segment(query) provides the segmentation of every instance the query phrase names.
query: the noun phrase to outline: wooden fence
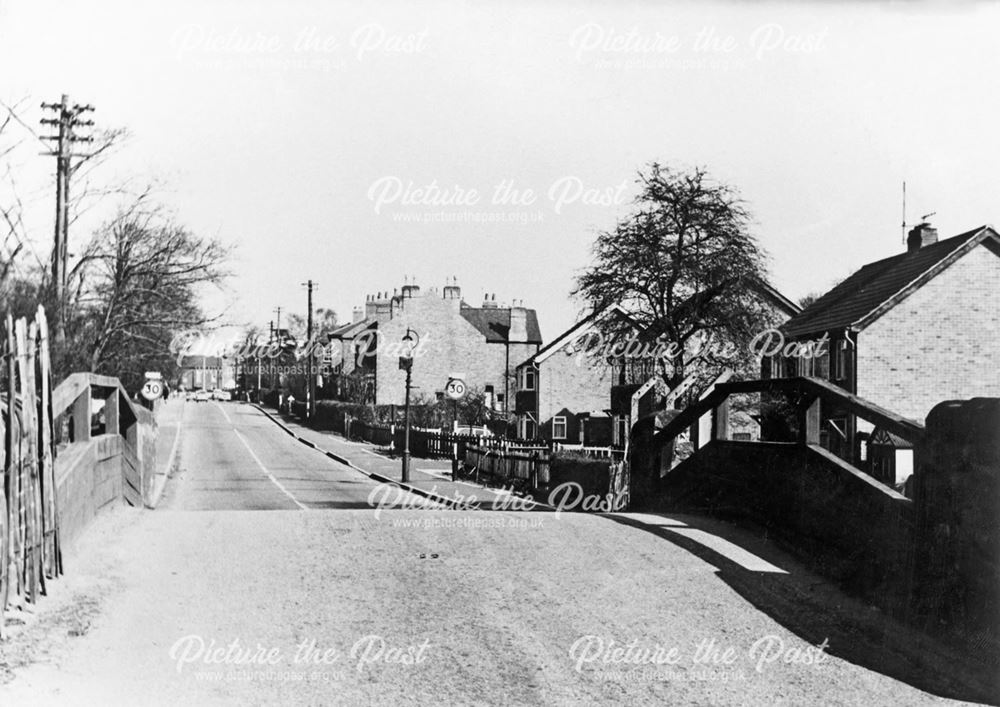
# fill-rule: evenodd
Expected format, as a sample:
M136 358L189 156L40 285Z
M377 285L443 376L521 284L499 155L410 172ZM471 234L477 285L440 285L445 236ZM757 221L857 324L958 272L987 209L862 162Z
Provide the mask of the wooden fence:
M365 422L345 414L342 432L347 439L358 439L382 446L391 446L393 442L393 435L391 426Z
M0 374L4 379L2 424L5 443L2 449L3 491L0 495L0 637L4 631L4 612L11 603L35 602L46 593L46 581L63 574L54 466L51 366L49 352L48 329L44 309L40 306L30 325L24 317L15 321L7 315L3 355L6 365Z
M548 450L543 448L530 449L522 448L514 450L495 446L468 444L465 449L464 464L474 475L485 474L503 483L518 481L533 489L545 488L550 484L550 456Z
M577 453L589 457L597 459L609 459L615 461L622 461L624 454L624 450L619 448L607 447L596 447L580 445L574 445L559 443L553 443L553 451L564 451Z

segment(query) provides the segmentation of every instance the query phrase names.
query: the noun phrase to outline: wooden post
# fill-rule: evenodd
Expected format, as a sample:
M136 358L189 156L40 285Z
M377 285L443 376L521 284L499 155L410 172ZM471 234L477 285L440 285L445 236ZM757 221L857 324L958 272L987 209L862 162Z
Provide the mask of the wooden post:
M7 455L7 466L9 499L8 504L8 518L7 551L4 561L6 566L7 582L3 599L5 607L11 593L19 594L21 590L21 565L20 561L21 545L20 541L22 527L21 523L20 430L16 407L17 392L16 363L17 350L12 316L8 314L6 318L8 391L7 409L8 413Z
M6 501L7 473L6 460L7 462L6 446L2 445L0 449L0 640L5 637L4 627L5 623L4 616L7 601L9 537L10 532L9 515ZM1 418L0 421L0 436L4 435L6 429ZM11 390L8 386L8 396L12 395Z
M714 411L713 417L712 440L729 440L729 414L730 404L728 396Z
M85 442L91 440L91 416L90 412L91 408L91 388L88 384L74 402L72 406L72 415L74 432L72 442Z
M106 399L104 409L105 425L104 434L118 434L120 426L120 395L119 390L115 387Z
M39 361L41 401L41 448L40 459L42 464L43 496L45 500L45 510L43 531L46 539L46 574L50 577L62 575L62 565L58 526L59 522L58 491L56 487L53 419L52 412L52 383L47 318L44 308L39 305L36 317L38 325Z
M820 409L820 397L814 397L804 402L803 402L799 409L799 440L801 444L819 445L820 441L820 426L821 422Z
M18 363L22 387L22 414L24 425L23 441L25 450L23 470L26 505L26 582L33 604L44 590L44 580L40 577L42 565L40 551L41 547L41 504L36 450L37 442L37 429L35 423L35 403L34 346L30 344L35 338L36 325L32 323L30 336L26 319L20 317L16 323L16 337L19 350Z

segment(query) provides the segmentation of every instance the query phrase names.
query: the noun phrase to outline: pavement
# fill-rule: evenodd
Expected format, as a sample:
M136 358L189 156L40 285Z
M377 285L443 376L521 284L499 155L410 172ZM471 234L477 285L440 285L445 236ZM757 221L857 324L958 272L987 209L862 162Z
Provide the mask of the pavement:
M765 538L698 517L645 514L525 513L409 505L427 499L413 494L380 508L369 501L388 486L298 441L250 405L188 402L176 468L156 511L119 507L102 515L83 533L52 596L39 604L36 623L0 646L0 706L116 705L590 705L617 704L725 705L935 705L982 698L981 690L966 681L961 661L811 573Z
M183 397L175 396L158 403L155 412L157 427L156 456L156 475L154 479L152 495L148 502L149 508L155 508L159 502L166 484L168 477L175 464L179 447L186 403Z

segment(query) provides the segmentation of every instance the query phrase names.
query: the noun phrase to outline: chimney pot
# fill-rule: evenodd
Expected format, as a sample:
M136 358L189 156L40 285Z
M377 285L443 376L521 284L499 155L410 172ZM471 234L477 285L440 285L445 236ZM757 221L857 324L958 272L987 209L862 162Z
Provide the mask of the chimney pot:
M911 253L919 251L921 248L938 242L938 236L937 229L926 222L922 222L909 231L907 242L907 251Z

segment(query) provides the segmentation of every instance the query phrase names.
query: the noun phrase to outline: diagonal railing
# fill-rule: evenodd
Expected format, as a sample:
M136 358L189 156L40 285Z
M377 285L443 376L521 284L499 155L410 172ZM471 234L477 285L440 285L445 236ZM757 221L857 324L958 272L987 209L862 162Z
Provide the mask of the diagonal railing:
M729 406L731 396L744 393L760 393L783 394L796 397L799 423L799 444L819 445L820 419L820 403L825 400L914 444L923 438L924 426L919 422L906 418L851 393L827 381L811 377L788 378L735 381L718 383L708 395L688 406L654 435L654 445L661 449L707 414L712 414L711 439L729 439Z

